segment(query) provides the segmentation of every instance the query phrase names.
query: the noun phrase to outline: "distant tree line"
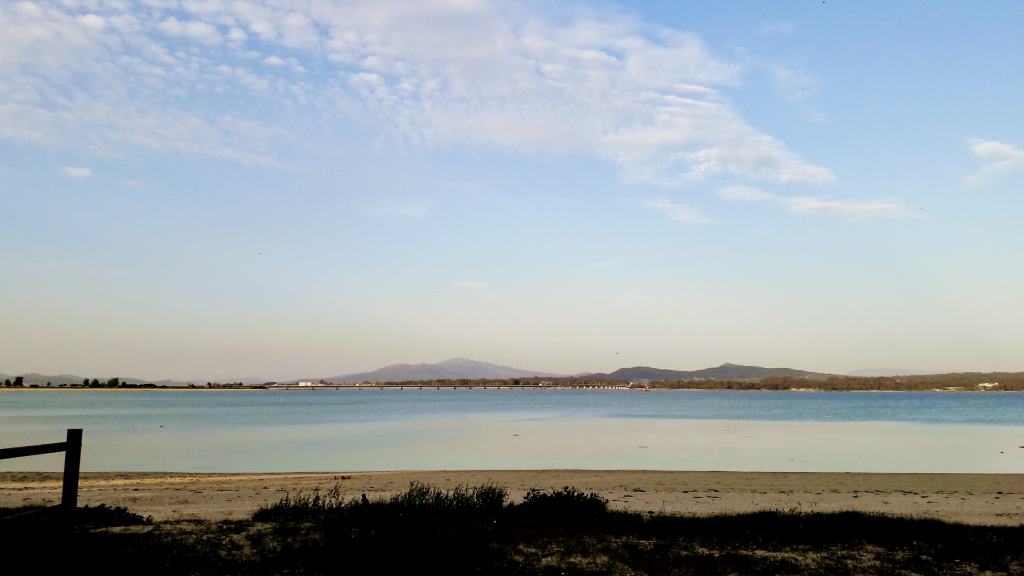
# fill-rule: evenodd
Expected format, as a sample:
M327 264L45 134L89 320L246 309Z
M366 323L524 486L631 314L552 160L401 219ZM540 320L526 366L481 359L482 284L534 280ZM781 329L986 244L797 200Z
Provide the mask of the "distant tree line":
M787 391L792 390L837 391L1024 391L1024 372L966 372L932 375L872 377L832 376L827 378L771 377L759 380L710 380L636 381L632 382L581 377L538 377L507 379L441 379L393 382L334 383L327 382L323 385L352 387L365 386L396 388L469 388L492 387L519 388L568 388L591 389L614 387L627 387L635 389L745 390ZM164 388L168 386L149 383L127 383L116 377L103 381L95 378L82 380L81 384L61 385L59 387L120 389L131 388ZM257 386L247 386L240 382L223 383L207 382L205 389L272 388L274 383ZM3 381L4 388L25 387L24 378L20 376ZM190 383L187 388L196 389L201 387Z
M712 380L661 381L649 383L649 387L667 389L695 389L760 390L795 390L851 391L1024 391L1024 373L956 373L933 375L878 377L857 377L835 376L823 379L815 379L788 377L770 377L758 381Z
M1024 391L1024 373L954 373L950 374L888 377L845 377L839 376L816 380L787 377L774 377L756 381L688 381L652 382L650 387L672 389L723 389L746 390L790 390L794 389L832 391Z
M162 388L163 386L150 383L144 383L138 384L125 382L116 377L103 381L95 378L91 379L85 378L80 385L71 387L92 388Z
M206 382L206 388L211 389L231 389L254 388L265 388L265 385L258 385L248 386L242 382L229 382L225 383L217 382ZM194 388L197 386L190 384L189 387Z
M537 378L501 379L435 379L411 381L362 382L358 383L322 381L319 385L334 387L354 387L363 386L386 387L436 387L457 388L464 387L468 388L475 387L529 387L554 386L557 379ZM272 383L264 387L273 387Z
M622 381L601 379L536 377L511 379L441 379L414 381L345 383L328 383L329 386L367 386L392 388L451 388L496 387L527 388L569 388L592 389L612 387L629 387L634 389L747 390L787 391L792 390L840 391L1024 391L1024 372L966 372L932 375L873 377L835 376L824 378L786 377L771 377L758 380L720 380L704 379L661 381Z

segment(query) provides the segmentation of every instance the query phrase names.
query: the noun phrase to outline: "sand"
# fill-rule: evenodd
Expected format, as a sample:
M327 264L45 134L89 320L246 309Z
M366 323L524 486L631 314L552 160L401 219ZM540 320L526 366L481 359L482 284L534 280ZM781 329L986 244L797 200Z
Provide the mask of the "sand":
M608 471L547 470L543 471L472 471L227 474L146 473L85 473L80 482L80 504L123 506L158 520L189 519L242 519L261 505L275 501L286 494L341 486L345 494L374 496L404 490L413 480L443 487L492 483L508 487L513 499L519 499L532 487L544 489L568 486L599 493L608 499L612 507L628 510L702 515L770 510L878 512L976 524L1012 525L1024 524L1024 475L996 474L901 474ZM60 473L2 472L0 476L0 507L59 503L61 480Z

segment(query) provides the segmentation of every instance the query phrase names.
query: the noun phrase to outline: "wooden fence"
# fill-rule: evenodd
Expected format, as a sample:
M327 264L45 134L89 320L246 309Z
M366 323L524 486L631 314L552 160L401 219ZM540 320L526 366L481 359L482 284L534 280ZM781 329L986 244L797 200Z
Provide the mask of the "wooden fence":
M61 507L67 511L73 511L77 508L77 504L83 429L67 429L66 441L54 443L8 448L0 448L0 460L38 455L61 452L65 452L61 503Z

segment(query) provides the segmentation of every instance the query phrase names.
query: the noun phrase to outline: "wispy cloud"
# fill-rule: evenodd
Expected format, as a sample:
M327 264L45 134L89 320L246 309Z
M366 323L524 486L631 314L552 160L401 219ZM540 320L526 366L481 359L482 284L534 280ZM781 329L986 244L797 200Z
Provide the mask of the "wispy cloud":
M805 118L816 123L826 120L825 114L811 106L810 101L817 91L819 86L819 80L800 65L773 63L765 65L771 77L774 91L795 106Z
M723 187L718 189L718 195L723 198L736 201L758 202L775 200L777 197L754 187L735 185Z
M645 206L661 212L670 219L675 221L687 223L709 223L714 221L704 215L701 211L685 204L676 203L664 198L659 198L648 201Z
M783 206L791 214L821 214L842 217L849 220L862 220L909 217L914 214L901 200L892 198L863 202L835 200L821 197L803 196L785 196L773 194L748 186L731 186L718 189L718 196L732 201L751 202L767 202Z
M790 212L796 214L823 214L839 216L852 220L864 220L884 218L900 218L909 216L913 213L898 199L886 199L867 202L856 202L832 200L816 197L790 197L784 199L784 203Z
M588 154L615 164L627 180L672 185L728 174L775 182L820 182L834 179L830 169L802 160L779 140L752 127L720 90L742 83L742 66L713 54L698 36L617 11L577 6L566 8L557 19L519 3L430 1L418 2L281 1L146 3L102 2L0 3L0 78L11 91L0 109L0 138L120 155L135 148L212 156L252 164L280 164L275 151L288 131L275 122L301 127L355 119L377 127L394 139L417 146L487 146L518 150ZM229 103L234 110L274 110L262 117L225 118L222 112ZM314 64L321 74L296 80L294 74Z
M223 39L217 27L205 22L193 20L183 22L172 16L163 20L158 26L158 30L163 33L173 37L184 37L205 44L212 45L221 43Z
M775 89L780 94L792 102L802 102L814 94L818 86L818 80L801 68L779 64L774 64L769 67Z
M282 134L257 119L224 115L225 106L207 104L224 97L244 101L244 92L254 93L267 86L290 90L290 86L275 84L244 69L219 63L222 52L203 33L215 24L180 22L160 8L118 2L100 3L17 2L0 4L0 87L5 97L0 103L0 139L29 142L45 146L113 156L141 149L211 156L249 164L282 165L267 154L270 142ZM195 42L194 50L181 46L182 42Z
M1012 145L993 140L972 139L967 142L971 152L980 159L986 162L979 171L965 178L968 183L980 183L1002 174L1024 170L1024 150Z
M489 287L489 282L481 281L455 281L451 283L451 288L462 289L484 289Z
M92 177L93 173L91 169L87 167L82 167L66 166L61 169L62 174L76 178L83 179Z

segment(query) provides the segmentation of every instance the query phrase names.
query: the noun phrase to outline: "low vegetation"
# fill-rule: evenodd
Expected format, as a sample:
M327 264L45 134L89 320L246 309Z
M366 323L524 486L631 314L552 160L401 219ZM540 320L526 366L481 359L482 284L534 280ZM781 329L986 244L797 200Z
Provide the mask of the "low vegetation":
M558 388L592 389L613 388L700 390L759 390L778 391L801 390L826 391L918 391L969 392L1024 391L1024 372L965 373L876 377L830 376L812 378L787 376L756 379L705 379L625 381L584 377L558 378L482 379L436 380L364 383L360 386L403 389L484 388ZM322 383L326 386L356 387L356 384L340 384Z
M1024 391L1024 372L1003 373L952 373L948 374L878 377L860 377L834 376L822 379L812 379L785 377L775 377L754 381L704 380L669 381L649 383L651 387L669 389L698 389L763 390L791 390L795 389L829 391L938 391L957 392Z
M497 486L461 487L446 491L415 483L406 492L384 497L346 496L339 490L292 495L259 510L247 521L154 523L117 508L81 514L73 527L52 514L34 517L23 510L0 510L0 537L9 565L34 565L44 573L66 561L76 572L116 574L558 574L1016 574L1024 572L1024 527L985 527L855 513L816 514L780 511L717 517L672 516L610 510L602 497L570 488L529 492L521 502L511 502L505 489Z
M761 390L778 391L801 390L826 391L914 391L977 392L1024 391L1024 372L961 372L943 374L875 377L845 376L813 373L741 379L731 378L642 379L636 380L618 379L608 374L572 377L541 377L498 379L444 379L388 382L338 383L327 381L316 382L315 386L338 387L365 387L405 389L482 388L548 389L555 388L599 389L606 388L713 390ZM262 385L247 385L241 382L208 382L204 385L192 384L177 386L159 383L129 383L119 378L83 380L79 383L61 383L51 386L52 382L26 384L25 377L19 376L13 379L7 378L0 384L3 388L22 388L155 389L175 388L204 389L264 389L281 387L272 381ZM769 372L789 369L760 369ZM673 372L661 370L655 373Z

